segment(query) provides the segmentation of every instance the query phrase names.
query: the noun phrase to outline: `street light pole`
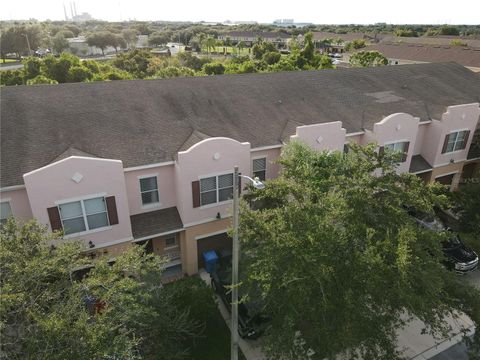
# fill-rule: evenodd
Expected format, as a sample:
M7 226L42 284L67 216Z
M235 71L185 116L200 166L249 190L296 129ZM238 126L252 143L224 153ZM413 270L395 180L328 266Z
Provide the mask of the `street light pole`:
M233 197L233 242L232 246L233 250L232 257L232 280L231 284L232 288L231 309L231 360L238 360L238 341L239 337L238 330L238 292L239 262L240 246L238 234L239 224L239 211L240 177L249 180L255 188L260 190L265 188L265 185L257 178L252 179L251 177L239 174L238 166L234 166Z
M29 56L33 55L32 54L30 44L28 37L28 34L23 34L23 37L24 35L26 39L29 52Z
M234 166L233 207L233 238L232 269L232 288L231 311L232 316L231 325L231 360L238 360L238 336L239 338L238 329L238 279L239 257L239 241L238 237L239 217L239 180L240 178L238 166Z

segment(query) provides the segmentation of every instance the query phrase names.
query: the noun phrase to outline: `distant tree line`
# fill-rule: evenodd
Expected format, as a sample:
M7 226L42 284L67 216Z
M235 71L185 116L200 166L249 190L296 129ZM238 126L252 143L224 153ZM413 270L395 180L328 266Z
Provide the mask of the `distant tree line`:
M198 76L245 73L329 69L334 68L330 58L315 51L311 33L307 33L304 38L303 46L295 42L290 43L291 52L287 55L282 55L273 43L260 40L251 48L251 56L243 56L237 55L230 58L213 59L209 57L199 57L189 52L184 52L175 57L157 57L148 50L135 49L125 53L119 53L114 59L106 61L83 60L72 54L64 53L57 57L50 55L43 58L29 57L23 61L24 69L2 71L1 84L8 86L14 85L53 84L62 83L138 79L166 78L182 76Z
M313 31L331 32L339 35L349 33L372 33L395 34L399 36L470 35L480 35L480 25L394 25L383 23L379 23L371 25L311 25L300 29L293 26L285 28L279 28L273 25L252 24L229 26L220 24L208 26L200 23L180 22L110 22L94 20L81 23L73 23L61 21L49 21L41 22L33 21L0 22L1 39L0 44L1 56L4 60L7 54L14 54L18 58L29 55L40 48L47 48L58 54L69 48L67 39L82 35L86 37L90 46L95 46L104 51L107 47L131 49L135 47L138 35L149 35L149 45L157 46L172 42L176 42L191 46L198 49L201 42L206 38L217 39L219 34L223 34L231 31L253 31L257 32L270 31L287 34L293 37Z

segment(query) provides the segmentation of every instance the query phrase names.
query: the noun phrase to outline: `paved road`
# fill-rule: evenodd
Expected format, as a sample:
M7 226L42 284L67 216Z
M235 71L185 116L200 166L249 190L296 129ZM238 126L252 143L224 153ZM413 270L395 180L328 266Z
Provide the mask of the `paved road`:
M471 273L464 275L466 280L467 281L471 284L478 288L480 288L480 270L477 269L477 270Z
M18 64L6 65L4 65L0 67L0 71L5 70L11 70L23 68L23 66L24 65L16 63Z

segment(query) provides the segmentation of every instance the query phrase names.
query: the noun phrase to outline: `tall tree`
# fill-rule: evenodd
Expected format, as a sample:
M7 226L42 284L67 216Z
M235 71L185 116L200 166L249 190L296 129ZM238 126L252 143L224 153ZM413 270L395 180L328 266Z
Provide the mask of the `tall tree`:
M89 46L93 46L98 48L101 49L103 56L104 54L104 50L109 46L115 47L113 46L118 43L115 34L112 33L107 31L99 31L101 32L96 32L92 33L87 36L87 43Z
M54 51L58 54L62 53L63 51L64 50L69 48L69 43L67 39L64 36L63 32L58 32L54 37L52 43L52 47Z
M381 53L377 51L360 51L351 55L349 61L351 66L358 67L368 67L388 65L388 59Z
M339 355L349 359L357 358L393 360L401 357L396 346L396 330L412 317L417 317L425 323L427 333L446 334L449 329L444 317L464 312L478 325L480 320L480 290L471 287L444 268L441 242L447 235L421 229L408 214L403 205L409 205L426 212L432 212L433 204L444 202L445 196L437 194L437 186L427 186L413 174L397 174L394 165L399 158L399 154L378 154L374 146L362 148L352 145L349 154L314 151L302 144L292 143L286 147L280 162L283 170L279 179L268 182L264 190L251 189L250 199L256 211L243 204L241 213L242 265L244 271L242 285L251 300L263 304L264 311L272 320L263 339L264 349L273 359L335 359Z
M160 286L162 260L157 256L143 254L143 247L137 246L116 258L113 264L105 258L94 260L81 254L81 244L68 242L55 247L48 245L53 239L44 228L33 222L21 227L11 219L0 229L0 267L2 274L0 285L2 295L0 302L1 354L10 359L86 359L150 359L166 356L170 359L184 359L188 354L186 343L200 331L200 325L190 320L187 307L180 308L173 288ZM88 277L80 277L78 271L89 266Z
M138 31L135 29L125 29L123 30L122 31L122 35L127 45L128 49L130 49L135 48L137 41L138 35Z

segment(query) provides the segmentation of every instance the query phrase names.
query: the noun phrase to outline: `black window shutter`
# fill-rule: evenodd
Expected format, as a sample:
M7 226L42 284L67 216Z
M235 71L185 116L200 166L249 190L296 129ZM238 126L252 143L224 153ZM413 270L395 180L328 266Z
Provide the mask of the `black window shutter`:
M105 198L107 209L109 220L110 225L115 225L119 223L117 209L116 205L115 196L110 196Z
M410 142L405 142L404 145L404 150L402 160L402 162L405 162L406 161L408 156L409 146Z
M380 146L379 148L378 155L379 153L379 157L383 157L384 155L385 149L384 151L384 146Z
M52 231L56 231L64 229L63 228L60 216L58 207L57 206L53 207L47 208L47 210L52 230Z
M193 208L197 208L200 207L200 181L193 181L192 184L192 192L193 204Z
M448 133L445 137L442 149L442 154L446 152L449 138L449 134Z

